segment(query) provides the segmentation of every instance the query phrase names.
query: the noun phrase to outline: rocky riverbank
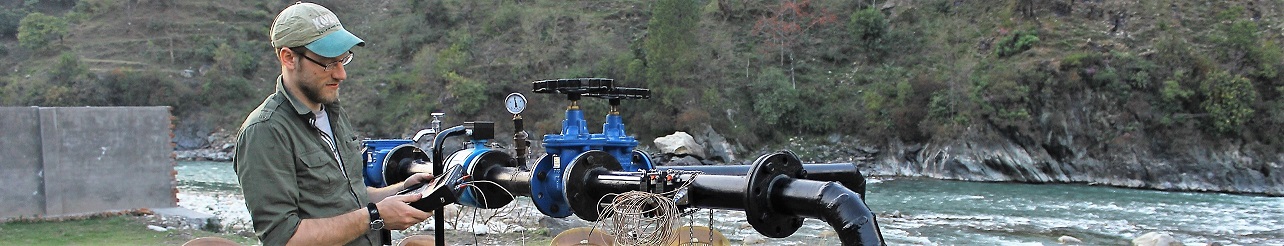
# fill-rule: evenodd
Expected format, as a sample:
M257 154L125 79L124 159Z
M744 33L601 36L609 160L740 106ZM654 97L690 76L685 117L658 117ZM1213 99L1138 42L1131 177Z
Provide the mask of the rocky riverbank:
M909 176L959 180L1044 183L1079 183L1162 190L1261 194L1275 196L1284 196L1284 154L1255 152L1243 143L1207 141L1196 144L1175 144L1167 148L1144 136L1122 136L1104 141L1084 138L1061 132L1049 132L1043 138L1014 133L1006 133L993 128L970 130L960 139L935 140L925 144L910 144L894 141L884 146L880 146L869 156L873 159L861 168L866 175L887 176Z

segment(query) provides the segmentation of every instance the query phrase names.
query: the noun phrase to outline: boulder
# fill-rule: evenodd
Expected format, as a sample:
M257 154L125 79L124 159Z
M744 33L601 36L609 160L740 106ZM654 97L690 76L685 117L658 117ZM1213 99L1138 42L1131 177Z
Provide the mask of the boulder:
M1061 244L1082 244L1083 242L1079 239L1071 236L1065 235L1062 236L1058 238L1058 242Z
M1180 246L1185 245L1174 238L1170 235L1166 233L1162 232L1150 232L1132 240L1133 245L1138 246Z
M724 163L731 163L737 160L734 152L734 148L725 137L716 132L711 126L706 125L703 135L702 142L707 148L706 150L709 156L708 156L707 160Z
M707 156L705 152L705 148L695 141L694 137L685 132L676 132L673 134L654 139L654 143L661 153L677 155L681 156L688 155L695 156L699 159L703 159Z

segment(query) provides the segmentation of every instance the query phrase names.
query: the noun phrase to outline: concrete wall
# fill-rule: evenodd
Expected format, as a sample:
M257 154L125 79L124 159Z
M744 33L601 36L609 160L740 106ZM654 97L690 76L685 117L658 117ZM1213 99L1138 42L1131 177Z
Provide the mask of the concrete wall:
M168 107L68 107L64 108L0 107L0 206L0 221L22 217L51 217L70 216L131 209L176 206L176 185L171 140L171 117Z

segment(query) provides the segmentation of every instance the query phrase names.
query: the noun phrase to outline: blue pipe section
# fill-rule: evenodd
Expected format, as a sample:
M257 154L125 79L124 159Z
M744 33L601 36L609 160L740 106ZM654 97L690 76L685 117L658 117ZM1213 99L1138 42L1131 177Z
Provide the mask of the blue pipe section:
M366 186L378 188L387 186L384 175L385 171L385 160L394 148L401 145L413 143L413 141L405 139L381 139L377 140L362 140L363 150L363 161L365 165L364 172Z

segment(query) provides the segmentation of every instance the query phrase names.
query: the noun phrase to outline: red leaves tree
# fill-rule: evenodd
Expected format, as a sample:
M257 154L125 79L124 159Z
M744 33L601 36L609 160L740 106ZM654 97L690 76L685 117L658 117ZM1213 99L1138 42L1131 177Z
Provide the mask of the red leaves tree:
M794 74L795 62L794 52L806 42L813 30L825 27L837 21L837 16L819 7L811 5L811 0L784 0L778 5L772 8L769 14L760 18L756 23L752 31L755 36L764 37L763 51L767 53L778 53L779 60L783 65L787 62L789 66L791 84L796 88L796 82Z

